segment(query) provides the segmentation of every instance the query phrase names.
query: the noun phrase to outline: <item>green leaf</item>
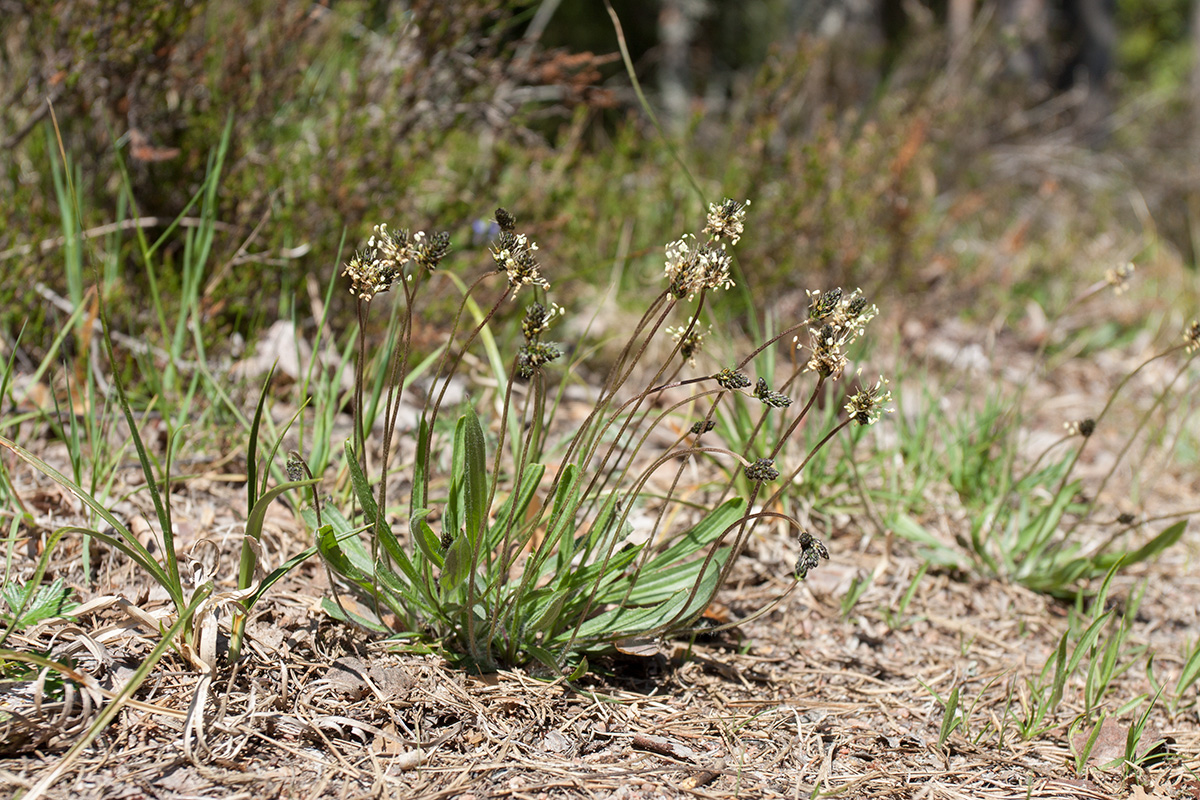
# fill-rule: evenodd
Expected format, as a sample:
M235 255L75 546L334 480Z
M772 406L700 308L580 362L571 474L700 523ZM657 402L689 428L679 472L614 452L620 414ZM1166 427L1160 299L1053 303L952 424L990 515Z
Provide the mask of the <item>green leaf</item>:
M607 496L599 512L585 533L577 540L575 549L581 553L580 559L585 562L596 558L603 559L598 554L607 553L621 537L621 534L628 535L632 530L632 526L626 522L618 528L621 515L618 511L619 493L614 491Z
M1070 672L1067 668L1067 645L1068 631L1064 631L1056 649L1054 661L1054 676L1052 680L1050 697L1047 703L1041 704L1036 719L1033 723L1035 727L1041 720L1047 712L1056 708L1061 701L1064 687Z
M322 608L330 617L346 623L355 624L372 631L385 634L390 633L389 629L377 620L372 620L348 610L343 610L333 601L328 598L322 598Z
M694 594L690 589L676 593L667 600L653 606L642 608L620 607L606 611L584 622L575 636L576 642L601 641L610 641L632 635L656 635L675 627L686 626L708 606L718 587L719 576L724 563L722 555L717 553L704 574L697 582ZM565 632L547 644L566 644L572 637Z
M457 536L446 552L444 565L438 580L439 585L445 594L451 594L461 587L471 572L472 564L472 550L470 540L465 536Z
M922 554L926 559L940 566L955 567L961 567L962 559L958 552L944 544L911 516L904 513L899 513L890 519L889 524L892 530L900 537L926 547Z
M463 485L466 530L474 546L479 543L486 526L488 515L489 492L484 435L477 416L472 409L460 419L456 429L455 454L455 479L461 480ZM458 470L460 465L458 454L461 447L462 453L461 474Z
M1043 508L1033 520L1022 528L1013 547L1008 554L1019 563L1016 573L1017 579L1044 571L1046 567L1044 559L1046 549L1049 545L1061 519L1072 499L1078 493L1081 481L1074 481L1064 487L1055 497L1053 502L1049 507Z
M549 651L542 647L531 645L525 648L529 655L531 656L550 671L555 674L559 672L560 666L557 658Z
M515 529L520 529L526 512L535 495L545 471L545 465L534 463L526 467L518 490L510 494L496 514L495 522L491 527L488 540L488 548L496 548L501 544L510 525Z
M1188 520L1184 519L1177 522L1164 530L1137 550L1130 553L1112 554L1102 554L1096 558L1097 564L1102 568L1106 569L1122 559L1125 566L1154 558L1173 545L1181 538L1187 527Z
M697 552L720 537L729 527L743 515L746 501L742 498L731 498L703 518L699 523L677 539L668 547L649 560L643 570L649 572L668 566Z
M362 507L365 520L369 524L374 524L378 515L378 511L373 489L364 473L357 457L351 440L345 440L344 445L346 461L350 474L355 495Z
M333 524L327 524L316 533L317 548L321 555L333 570L347 579L364 587L369 587L373 585L370 562L368 560L365 570L360 560L349 557L343 548L338 533ZM346 541L354 541L353 537Z
M565 569L573 557L573 530L575 522L575 512L578 506L579 480L578 470L574 464L568 464L560 474L549 518L549 530L536 550L525 565L525 575L522 581L522 592L532 579L543 574L543 567L550 553L554 551L554 545L558 545L557 565L559 570Z
M243 602L243 607L248 611L252 609L265 593L276 583L304 561L316 554L319 549L315 546L311 546L289 559L266 575L260 583L253 594Z
M58 578L48 585L38 585L31 582L24 587L16 581L11 581L3 586L3 597L8 607L8 612L0 612L0 618L20 628L35 624L44 620L68 615L78 604L71 600L72 590L65 585L64 579Z
M0 437L0 446L4 447L73 494L117 532L117 536L100 536L98 532L80 528L69 529L99 538L118 548L152 576L168 593L177 609L183 609L186 605L177 571L166 570L120 520L90 494L44 461L5 437Z
M1083 658L1088 655L1104 627L1112 617L1115 612L1109 611L1093 621L1081 636L1076 644L1068 662L1066 673L1067 677L1074 674Z
M659 602L676 593L689 591L699 574L704 559L697 559L692 561L667 567L652 571L644 571L639 575L634 588L626 602L630 605L643 605ZM730 548L723 546L717 555L722 562L728 558Z
M256 540L261 538L262 530L268 508L273 501L283 494L293 489L314 485L320 479L315 478L281 484L261 495L255 503L247 518L245 532L247 536ZM239 566L238 589L248 589L253 579L254 559L243 559Z
M959 691L959 687L955 686L952 690L944 706L943 717L939 732L939 744L943 746L949 737L962 721L958 715Z
M392 612L405 621L405 625L413 628L420 624L413 620L440 617L437 610L437 603L425 593L423 584L413 584L406 581L394 572L384 560L380 559L375 564L375 589L384 589L380 597Z
M684 616L684 607L688 594L683 593L657 605L645 608L620 607L606 611L584 622L573 637L571 631L566 631L555 637L551 644L565 644L574 637L576 644L594 641L613 641L635 633L639 634L661 628L675 618Z
M369 574L373 568L373 557L364 545L360 535L360 530L356 529L335 506L330 505L324 508L323 515L329 526L334 530L339 546L351 560L357 570L365 574Z
M423 415L419 421L417 440L417 451L413 466L413 480L410 504L410 509L419 509L428 507L427 497L428 469L430 454L430 428L427 420Z
M523 628L534 634L541 633L545 635L553 634L557 629L557 623L569 598L568 593L561 591L553 591L547 587L531 593L525 598L526 602L532 605L533 609L530 613L527 622L523 623Z
M579 662L566 678L567 681L571 682L576 681L583 677L588 671L589 666L587 656L582 656Z
M440 539L425 520L432 510L421 508L413 511L409 521L410 536L417 543L419 551L424 555L426 559L440 569L444 567L444 558L441 552L441 546Z
M415 575L416 571L412 568L407 555L399 543L385 517L380 517L373 491L357 460L354 456L352 444L348 439L345 443L346 460L355 492L364 513L364 517L368 524L367 535L377 535L380 543L388 556L401 565L401 569L407 574Z
M259 488L257 484L258 452L258 440L261 421L269 386L277 364L273 364L262 386L249 432L246 461L247 465L247 508L251 509L257 504Z

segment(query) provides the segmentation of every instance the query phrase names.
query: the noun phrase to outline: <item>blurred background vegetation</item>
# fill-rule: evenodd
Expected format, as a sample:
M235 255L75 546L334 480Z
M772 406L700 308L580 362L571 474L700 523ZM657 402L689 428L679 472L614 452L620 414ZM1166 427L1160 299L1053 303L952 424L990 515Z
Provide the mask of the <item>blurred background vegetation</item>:
M25 323L24 346L45 347L68 313L45 298L71 295L62 251L77 246L62 214L65 179L73 181L91 254L105 260L108 298L119 325L136 327L148 278L129 225L117 233L100 226L140 219L153 238L189 207L227 124L233 126L218 197L220 229L200 299L213 341L249 338L331 277L374 223L450 230L457 257L486 269L480 225L498 204L510 208L538 241L559 302L618 274L628 284L658 282L664 238L695 227L702 205L673 148L707 199L752 198L751 232L737 250L755 297L779 297L781 314L804 288L860 284L886 310L954 309L986 318L1048 295L1073 293L1115 264L1133 259L1174 296L1196 296L1198 83L1193 65L1196 9L1190 0L772 0L736 4L704 0L614 1L635 67L664 126L658 133L632 91L603 2L468 0L337 2L198 0L0 0L0 334L9 345ZM163 252L165 294L185 239L174 237ZM1096 35L1081 18L1090 5L1109 26ZM50 110L62 136L68 174L62 171ZM1097 40L1107 62L1093 68Z

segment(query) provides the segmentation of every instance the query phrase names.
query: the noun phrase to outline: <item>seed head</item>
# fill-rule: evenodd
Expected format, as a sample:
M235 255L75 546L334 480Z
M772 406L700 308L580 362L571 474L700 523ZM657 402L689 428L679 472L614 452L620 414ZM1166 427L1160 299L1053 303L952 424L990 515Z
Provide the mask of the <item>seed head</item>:
M558 344L550 343L533 342L519 348L517 362L517 371L521 378L528 380L543 366L555 360L562 356L562 349Z
M1185 343L1185 351L1189 354L1196 352L1200 347L1200 321L1193 320L1189 326L1185 328L1183 336Z
M770 408L784 408L791 405L791 399L784 394L770 390L764 378L760 377L757 382L754 392L754 396Z
M715 428L716 424L714 420L709 419L696 422L690 427L690 433L694 435L699 436L711 431Z
M1108 269L1105 274L1105 280L1107 284L1113 287L1114 293L1119 295L1128 290L1129 286L1130 278L1135 269L1135 265L1131 262L1113 268Z
M496 209L495 216L495 221L502 232L510 232L514 230L516 225L516 218L509 212L505 209L501 207Z
M294 482L300 481L304 479L304 461L297 451L289 451L288 458L286 464L286 471L289 481Z
M891 392L887 388L889 381L881 376L873 387L864 388L850 397L845 409L858 425L870 425L877 421L885 411L889 412L893 410L883 406L891 400Z
M842 289L836 288L825 292L813 291L809 290L807 293L810 299L809 312L809 321L815 321L824 320L835 311L842 298Z
M722 370L714 377L718 384L724 389L732 391L744 388L750 386L750 380L746 375L731 368L727 368Z
M374 226L374 233L369 239L365 248L354 255L344 268L342 275L351 279L351 292L362 300L369 301L377 294L388 291L401 276L403 264L412 259L413 253L408 232L404 230L394 233L387 230L386 223Z
M845 351L864 331L866 326L878 313L878 308L866 301L859 289L847 296L839 288L823 292L808 290L809 302L808 316L810 357L805 368L836 380L844 371L847 361ZM804 346L798 336L793 339L798 349Z
M830 323L824 323L818 328L810 328L810 336L811 356L805 367L806 371L814 371L826 378L838 379L843 373L847 363L847 358L843 350L846 340ZM797 347L800 337L796 337Z
M421 266L431 271L436 270L440 262L449 251L449 232L440 232L427 239L423 231L413 235L414 243L414 260Z
M540 303L535 302L528 307L522 325L522 331L527 342L532 342L537 340L543 332L547 330L551 322L557 317L563 315L563 309L555 303L548 309Z
M745 473L747 477L756 482L775 481L779 476L779 472L774 466L774 461L769 458L762 458L745 467Z
M679 299L686 297L689 301L699 292L706 289L726 289L735 285L730 275L732 259L722 244L711 241L701 246L696 243L696 236L686 233L681 239L666 245L665 273L671 294Z
M491 253L497 268L496 272L506 272L510 285L517 288L530 284L549 289L549 284L539 273L539 266L534 255L538 245L529 241L525 234L515 234L508 230L502 230L491 248Z
M1095 419L1090 418L1080 420L1070 421L1064 424L1069 435L1078 435L1088 439L1094 432L1096 427Z
M707 219L707 225L703 231L716 241L724 237L729 238L731 244L737 245L744 230L744 224L747 206L751 205L749 199L743 203L726 198L719 204L710 204Z
M342 275L351 279L351 292L362 300L369 301L377 294L388 291L404 275L404 266L411 261L430 269L434 269L449 250L449 233L438 233L428 239L422 230L411 235L404 229L394 232L388 230L385 223L376 226L364 249L356 253L346 265Z
M1136 520L1135 514L1126 512L1119 515L1117 520L1119 524L1128 526L1133 524Z
M801 580L805 579L809 571L817 567L822 559L829 560L829 554L825 545L806 531L800 534L799 539L801 551L795 566L795 576Z
M691 366L695 366L695 356L702 348L705 339L711 331L711 325L702 332L697 326L693 325L690 332L686 326L668 327L664 331L680 344L679 351L681 357Z

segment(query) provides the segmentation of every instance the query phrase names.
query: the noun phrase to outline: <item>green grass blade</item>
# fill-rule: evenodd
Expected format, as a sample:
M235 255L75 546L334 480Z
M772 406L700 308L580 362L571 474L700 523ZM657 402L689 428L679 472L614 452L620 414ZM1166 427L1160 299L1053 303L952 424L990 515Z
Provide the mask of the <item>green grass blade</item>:
M117 537L98 537L109 541L150 573L167 592L180 609L186 605L177 572L173 575L160 564L129 529L91 495L38 457L6 438L0 436L0 447L5 447L31 466L65 488L91 509L111 527L119 533ZM69 529L90 535L98 535L97 532L81 528Z

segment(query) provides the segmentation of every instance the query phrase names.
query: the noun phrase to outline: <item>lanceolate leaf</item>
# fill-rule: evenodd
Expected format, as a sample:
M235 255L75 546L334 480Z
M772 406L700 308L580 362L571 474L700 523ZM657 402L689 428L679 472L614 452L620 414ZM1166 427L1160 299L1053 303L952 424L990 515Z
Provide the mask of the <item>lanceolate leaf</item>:
M441 541L424 519L431 513L431 509L416 509L412 514L409 521L410 535L417 544L422 555L431 563L441 569L444 565L444 557L440 551Z
M1177 522L1164 530L1137 550L1123 555L1124 564L1127 565L1154 558L1173 545L1181 538L1187 527L1188 520L1184 519ZM1099 565L1105 569L1122 559L1121 555L1115 554L1105 554L1097 559Z
M417 450L413 465L413 480L410 505L410 509L420 509L428 507L427 496L428 470L429 465L430 429L427 420L423 414L418 425L417 440Z
M247 518L245 530L246 535L255 539L261 538L262 529L267 511L271 502L290 490L313 485L320 479L315 478L281 484L269 490L258 498ZM239 588L244 589L249 587L253 578L253 562L243 560L239 572Z
M455 444L455 479L462 479L463 491L464 521L468 535L473 543L479 543L487 521L489 496L484 435L478 419L472 409L459 420ZM460 465L458 455L461 446L462 451L461 476L457 472ZM461 430L461 442L459 436Z
M663 567L653 571L643 571L639 576L635 587L626 601L626 605L644 605L662 601L676 593L689 591L699 574L704 559L696 559L690 562ZM729 548L723 547L718 553L717 559L722 563L728 558ZM621 598L611 597L614 601Z
M509 529L519 530L522 526L525 514L536 493L546 467L541 464L530 464L525 468L518 491L509 495L495 516L495 520L489 532L488 547L494 548L500 545Z
M715 540L743 515L746 501L742 498L731 498L708 514L694 527L682 536L678 537L664 550L649 560L644 569L650 571L672 564L702 549Z

